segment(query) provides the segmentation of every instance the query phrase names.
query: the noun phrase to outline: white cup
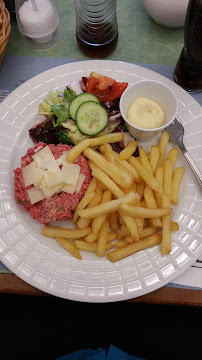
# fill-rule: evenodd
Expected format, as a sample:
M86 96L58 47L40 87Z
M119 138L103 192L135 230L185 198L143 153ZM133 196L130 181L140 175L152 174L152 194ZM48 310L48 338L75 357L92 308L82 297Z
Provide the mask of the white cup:
M147 12L155 22L162 26L169 28L176 28L183 27L185 22L186 13L188 5L189 0L142 0L144 7Z
M140 141L148 141L161 132L175 119L177 112L178 108L178 104L176 96L170 88L164 84L158 81L148 80L143 80L129 86L123 93L120 100L120 111L129 131L134 138ZM160 127L153 129L147 129L138 127L134 125L128 120L127 116L127 112L130 105L134 99L139 97L146 97L158 103L162 108L165 114L165 118L164 125Z

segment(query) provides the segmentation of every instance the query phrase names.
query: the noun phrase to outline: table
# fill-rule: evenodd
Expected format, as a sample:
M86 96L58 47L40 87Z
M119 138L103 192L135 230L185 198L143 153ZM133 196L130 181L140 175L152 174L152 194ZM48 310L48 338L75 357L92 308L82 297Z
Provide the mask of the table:
M119 31L119 38L117 48L107 59L136 63L175 65L177 61L183 45L183 29L167 29L158 25L149 17L145 11L141 0L124 0L126 1L117 0L117 15ZM71 58L80 60L88 58L80 52L77 46L75 35L75 13L73 0L53 0L57 9L60 22L61 41L53 48L45 51L37 51L26 48L22 42L15 21L11 22L12 28L6 52L9 55L38 56Z
M150 68L172 79L173 70L183 46L183 28L175 29L166 29L156 24L146 13L140 0L124 0L126 1L117 0L117 13L119 29L119 38L117 46L115 50L107 59L139 64ZM6 51L6 56L3 61L2 66L2 74L9 60L11 66L18 61L20 67L20 61L24 59L24 63L32 59L33 64L38 64L38 73L42 71L47 58L49 61L49 67L57 66L58 62L65 63L66 61L83 60L89 59L81 53L77 46L75 35L75 13L73 1L59 0L53 0L57 9L60 21L60 41L52 49L40 51L29 49L24 45L20 36L15 19L12 15L11 21L12 29ZM159 304L177 304L194 306L198 306L202 305L202 291L191 287L180 287L171 285L162 288L156 291L141 297L129 301L132 302ZM24 282L16 276L3 269L0 274L0 293L13 294L20 294L36 296L50 296ZM24 66L23 78L19 77L17 82L9 79L10 90L14 90L21 82L34 75L28 72L28 68ZM202 98L201 94L196 94L195 98L198 102L202 103ZM8 80L4 78L4 84Z

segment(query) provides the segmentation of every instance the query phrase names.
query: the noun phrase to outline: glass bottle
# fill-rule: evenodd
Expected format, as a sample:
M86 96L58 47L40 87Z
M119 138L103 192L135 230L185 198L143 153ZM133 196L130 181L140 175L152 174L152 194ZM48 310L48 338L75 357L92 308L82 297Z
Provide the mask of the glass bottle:
M202 91L202 0L189 0L185 23L184 32L184 46L174 71L174 78L177 84L186 90L190 92L197 92Z
M116 0L75 0L76 20L76 37L78 45L80 49L83 53L89 57L98 58L102 58L107 56L112 53L115 48L117 44L118 38L118 28L116 12Z

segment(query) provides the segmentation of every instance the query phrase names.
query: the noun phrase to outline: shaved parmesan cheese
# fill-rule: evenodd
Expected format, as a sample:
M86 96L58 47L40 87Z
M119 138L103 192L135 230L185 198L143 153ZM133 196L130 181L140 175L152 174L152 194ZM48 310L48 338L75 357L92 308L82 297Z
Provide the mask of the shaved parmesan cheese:
M50 187L60 184L64 182L62 174L62 173L59 169L57 172L51 173L47 170L46 170L44 175L44 179L46 183L47 187Z
M49 147L50 146L45 146L44 148L32 156L33 159L36 163L38 167L49 170L52 173L57 172L57 171L59 167L58 163L54 157L54 156Z
M47 184L44 177L43 177L40 182L39 184L39 188L43 190L43 188L47 186Z
M45 187L43 188L43 192L46 198L48 199L52 197L53 195L59 192L60 192L60 190L63 185L62 183L51 187Z
M25 185L25 187L27 187L35 183L38 179L38 170L36 166L35 162L31 162L30 164L22 168L22 172L23 178Z
M61 189L61 191L63 191L70 194L74 194L76 186L76 184L74 185L64 184Z
M52 197L53 195L62 191L70 194L79 193L85 179L85 175L80 174L80 166L76 164L69 163L66 161L67 151L64 151L62 155L56 161L55 157L48 146L37 148L34 155L32 157L34 161L22 169L23 177L25 183L25 187L32 185L34 185L34 188L28 190L28 195L30 199L31 205L45 198L48 199Z
M63 182L67 184L74 185L76 185L77 182L79 177L80 170L80 166L76 164L69 163L65 162L63 166L61 170L61 171L63 178Z
M79 176L78 182L77 182L75 190L76 193L79 193L84 181L86 177L86 176L80 173Z
M59 166L63 165L66 161L67 153L67 151L64 151L62 155L63 156L60 156L57 160L57 162Z
M32 188L27 190L27 191L31 204L35 204L35 203L40 201L44 199L45 197L44 192L43 194L42 190L35 188L37 187L32 187Z
M44 159L42 164L43 168L48 170L48 171L52 173L56 173L59 169L59 167L58 163L54 157L54 160L51 156L47 156L46 159Z
M37 168L38 172L38 178L36 182L34 182L34 186L38 187L44 176L44 170L43 170L39 168Z

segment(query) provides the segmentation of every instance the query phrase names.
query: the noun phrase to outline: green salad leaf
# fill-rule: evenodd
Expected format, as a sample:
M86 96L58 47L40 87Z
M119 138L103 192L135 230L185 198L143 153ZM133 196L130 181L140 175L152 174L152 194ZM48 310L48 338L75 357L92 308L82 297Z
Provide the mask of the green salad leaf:
M64 98L69 102L71 102L76 96L75 92L73 90L69 89L67 90L66 88L64 91Z
M119 126L119 128L125 132L129 132L129 131L127 127L123 121Z
M55 115L57 117L57 121L53 120L53 123L54 127L60 126L62 123L70 117L69 112L69 110L63 105L53 105L55 106L51 106L51 110L54 116Z
M67 133L69 133L65 130L58 129L57 128L56 133L59 137L60 138L62 143L68 145L74 145L73 141L67 136Z

